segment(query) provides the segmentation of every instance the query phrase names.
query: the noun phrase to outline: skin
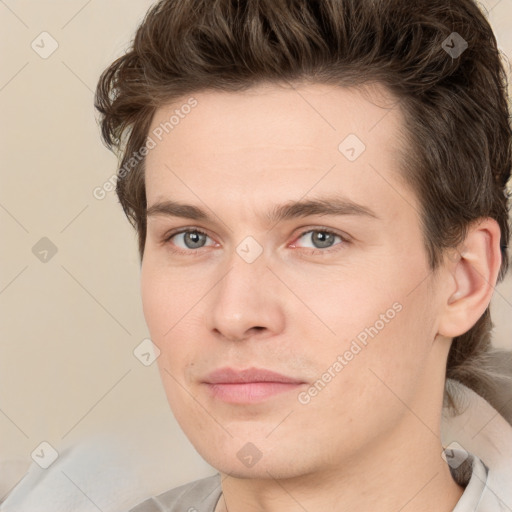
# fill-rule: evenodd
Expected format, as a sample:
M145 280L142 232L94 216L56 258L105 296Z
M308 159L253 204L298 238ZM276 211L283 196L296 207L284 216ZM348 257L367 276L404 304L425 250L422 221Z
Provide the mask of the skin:
M403 120L393 98L378 83L362 91L319 84L302 84L291 87L266 84L241 93L204 91L193 95L199 103L146 157L146 190L148 207L168 198L207 209L214 222L150 214L141 275L143 310L152 340L162 352L157 360L168 401L178 422L201 456L221 473L223 496L215 510L232 512L322 510L366 512L452 511L462 493L441 456L440 426L446 361L452 337L467 331L489 305L500 262L498 224L487 218L471 227L463 246L450 253L436 273L430 270L422 237L417 196L400 180L397 152ZM211 396L202 381L208 373L223 366L266 368L304 381L302 388L277 395L257 404L229 404ZM372 209L378 218L356 215L315 215L282 221L273 225L265 221L264 213L283 202L321 197L335 193ZM298 400L299 391L307 391L350 347L352 341L397 302L402 308L306 405ZM356 134L367 149L352 163L337 148L347 134ZM263 248L263 253L249 264L235 249L249 235ZM349 238L349 243L335 237L330 246L317 246L311 232L325 228ZM251 468L243 464L236 454L250 441L262 456ZM188 97L157 109L150 132L187 101ZM165 241L171 230L198 228L206 233L202 247L181 234Z

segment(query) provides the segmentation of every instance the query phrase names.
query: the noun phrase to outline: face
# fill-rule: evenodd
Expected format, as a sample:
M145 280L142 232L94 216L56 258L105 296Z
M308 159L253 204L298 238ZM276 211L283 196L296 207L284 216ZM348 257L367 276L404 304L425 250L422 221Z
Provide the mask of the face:
M384 89L374 86L368 95L354 89L314 84L288 88L275 85L259 86L242 93L202 92L157 110L149 134L156 144L146 156L147 235L140 279L144 313L153 342L160 349L158 364L168 401L179 424L203 458L220 471L243 477L289 477L329 468L358 455L395 430L410 412L402 402L416 406L433 379L425 370L436 333L436 290L423 244L417 198L400 180L397 151L403 118ZM269 374L243 373L247 369L267 370L288 378L288 382ZM175 115L173 126L161 129Z

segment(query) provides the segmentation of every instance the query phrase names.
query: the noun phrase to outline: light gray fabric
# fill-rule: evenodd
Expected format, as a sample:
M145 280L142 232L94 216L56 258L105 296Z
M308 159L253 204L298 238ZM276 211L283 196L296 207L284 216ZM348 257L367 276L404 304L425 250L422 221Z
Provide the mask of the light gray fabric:
M220 473L216 475L198 480L167 491L159 496L148 499L130 510L130 512L166 512L170 511L175 512L213 512L221 495L221 480Z
M450 471L455 481L466 489L452 512L499 512L507 510L501 503L497 496L487 487L489 471L488 467L476 456L457 449L453 448L449 450L451 460L458 458L465 461L456 467L450 467ZM149 498L128 512L213 512L221 495L221 476L217 475L192 482L168 491L156 497Z
M463 464L457 469L450 468L452 476L457 483L465 488L464 492L454 508L453 512L496 512L502 510L497 502L487 503L484 508L482 502L488 480L489 468L477 457L470 454L466 462L470 462L471 471L470 475L465 469L465 464Z

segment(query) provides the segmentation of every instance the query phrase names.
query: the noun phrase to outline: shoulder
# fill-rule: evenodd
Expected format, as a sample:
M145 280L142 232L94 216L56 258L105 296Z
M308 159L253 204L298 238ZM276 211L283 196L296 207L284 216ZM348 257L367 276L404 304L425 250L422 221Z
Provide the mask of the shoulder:
M216 504L221 494L221 478L219 473L215 475L197 480L169 490L157 496L151 497L133 508L128 512L213 512Z
M454 383L461 398L462 412L456 416L443 410L442 431L442 439L445 453L452 475L459 485L466 486L460 502L453 512L484 512L512 510L512 425L488 402L482 397L462 384Z

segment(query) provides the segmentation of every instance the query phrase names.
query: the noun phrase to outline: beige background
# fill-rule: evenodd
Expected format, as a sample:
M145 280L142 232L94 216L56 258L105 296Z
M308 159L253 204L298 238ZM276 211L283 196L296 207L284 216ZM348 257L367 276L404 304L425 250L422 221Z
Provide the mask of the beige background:
M143 318L139 292L139 267L135 234L124 217L113 191L103 200L94 199L92 189L103 184L115 170L116 159L101 144L93 106L93 92L100 72L124 50L151 1L103 0L21 1L0 0L0 31L2 54L0 73L1 145L2 155L0 201L1 250L0 293L1 329L0 360L0 462L19 460L19 475L32 461L29 454L44 440L56 447L75 443L95 432L122 430L124 423L148 417L148 429L154 416L170 414L155 365L146 368L134 357L133 350L148 334ZM497 288L492 306L496 325L495 345L512 348L512 280L510 276ZM504 54L512 55L512 0L485 2ZM45 30L58 42L58 49L45 60L30 45ZM50 238L58 252L44 264L31 251L42 237ZM172 420L171 436L194 458L193 450ZM10 483L4 481L0 487L0 497Z

